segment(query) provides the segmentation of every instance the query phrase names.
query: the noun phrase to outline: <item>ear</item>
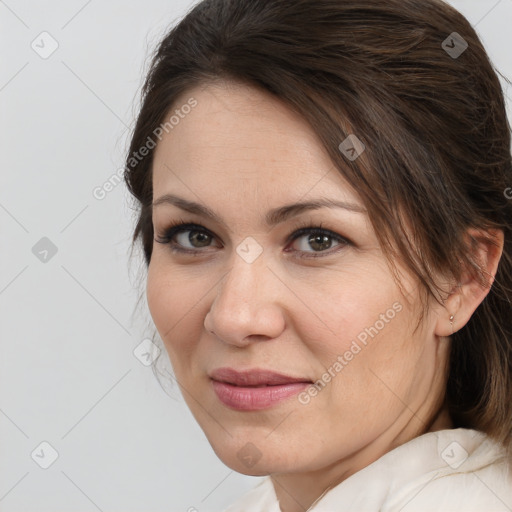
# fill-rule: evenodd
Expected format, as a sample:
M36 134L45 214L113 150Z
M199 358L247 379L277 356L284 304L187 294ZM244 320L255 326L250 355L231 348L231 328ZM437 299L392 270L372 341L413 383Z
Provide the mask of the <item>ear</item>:
M496 229L485 231L470 229L466 234L468 246L472 252L474 261L478 263L482 273L485 277L485 286L480 279L468 270L463 273L460 283L451 290L444 303L445 309L441 311L436 324L435 335L448 337L463 327L469 320L474 312L488 294L494 281L500 259L502 254L504 242L504 235L502 230ZM452 323L449 319L453 315Z

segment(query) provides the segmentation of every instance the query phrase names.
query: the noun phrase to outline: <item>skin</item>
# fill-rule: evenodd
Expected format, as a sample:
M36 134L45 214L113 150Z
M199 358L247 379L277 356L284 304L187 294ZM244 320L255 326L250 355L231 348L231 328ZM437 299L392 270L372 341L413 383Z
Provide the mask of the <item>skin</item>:
M185 231L173 238L182 248L203 251L196 255L172 252L169 244L154 242L146 289L150 312L167 351L184 398L219 458L231 469L249 475L270 475L283 512L303 512L325 491L379 458L385 453L423 433L453 426L444 406L451 314L455 314L454 330L464 325L487 292L468 279L455 288L447 281L448 293L443 307L433 301L424 320L414 333L421 306L417 283L401 265L403 295L394 279L366 213L326 207L302 213L270 228L263 221L268 210L289 204L325 197L365 207L356 193L341 177L310 127L296 114L267 93L236 83L216 83L190 90L173 107L179 106L192 96L199 104L161 140L155 151L153 170L153 199L170 193L206 206L222 218L222 223L164 202L152 210L155 239L161 239L172 221L200 224L212 236L201 244L195 241L202 231ZM225 407L215 395L208 374L212 369L227 366L241 370L258 367L317 381L350 346L352 341L398 301L403 309L305 406L295 396L263 411L242 412ZM351 241L347 244L330 237L331 246L323 250L308 242L309 234L289 240L298 227L320 225ZM251 264L238 255L236 248L250 235L264 250ZM236 453L250 441L262 456L252 468L245 465ZM481 258L490 273L494 273L501 252L484 246Z

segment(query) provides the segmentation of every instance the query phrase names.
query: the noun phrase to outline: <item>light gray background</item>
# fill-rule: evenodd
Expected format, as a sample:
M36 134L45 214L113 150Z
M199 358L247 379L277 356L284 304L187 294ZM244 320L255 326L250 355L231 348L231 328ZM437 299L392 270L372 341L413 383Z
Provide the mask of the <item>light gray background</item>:
M151 333L149 313L132 316L137 298L137 262L130 267L127 254L134 219L125 185L119 184L100 201L92 194L123 166L128 134L132 127L147 57L167 28L194 3L187 0L120 1L74 0L68 2L11 0L0 1L0 106L1 110L0 217L0 512L133 512L220 511L260 480L235 473L218 460L174 385L161 388L150 368L135 357L133 350ZM512 75L512 0L451 0L478 30L494 64L511 79ZM56 254L43 263L32 252L33 246L45 236L58 248ZM33 40L41 52L50 50L51 40L39 35L46 30L59 45L56 51L44 60L31 46ZM49 442L59 456L47 470L39 466L51 460L51 449L40 443ZM504 82L510 109L512 92Z

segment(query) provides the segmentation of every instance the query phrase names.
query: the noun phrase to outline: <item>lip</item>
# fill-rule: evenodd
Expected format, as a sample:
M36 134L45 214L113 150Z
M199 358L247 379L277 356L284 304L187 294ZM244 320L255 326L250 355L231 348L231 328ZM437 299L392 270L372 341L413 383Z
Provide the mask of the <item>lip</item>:
M303 377L294 377L262 369L254 369L243 371L238 371L231 368L220 368L213 371L209 375L212 381L213 388L219 400L227 406L237 410L262 410L273 406L300 392L313 382Z
M303 377L294 377L274 372L270 370L261 369L257 368L243 371L238 371L232 368L226 367L213 370L209 375L213 380L223 382L237 386L243 386L247 387L264 385L271 386L302 382L312 382L308 379Z

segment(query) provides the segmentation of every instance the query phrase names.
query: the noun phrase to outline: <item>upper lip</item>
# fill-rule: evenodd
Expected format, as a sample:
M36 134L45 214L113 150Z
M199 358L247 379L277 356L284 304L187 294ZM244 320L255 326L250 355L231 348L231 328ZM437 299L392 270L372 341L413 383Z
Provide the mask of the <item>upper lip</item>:
M213 370L209 375L214 380L227 383L238 386L280 385L298 382L311 382L309 379L301 377L294 377L259 368L241 371L238 371L232 368L224 367Z

